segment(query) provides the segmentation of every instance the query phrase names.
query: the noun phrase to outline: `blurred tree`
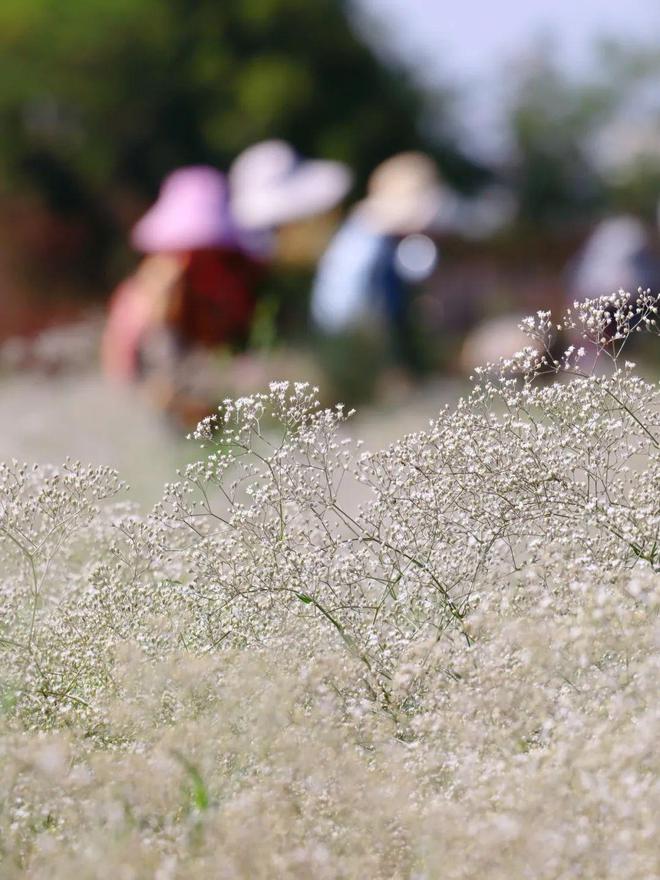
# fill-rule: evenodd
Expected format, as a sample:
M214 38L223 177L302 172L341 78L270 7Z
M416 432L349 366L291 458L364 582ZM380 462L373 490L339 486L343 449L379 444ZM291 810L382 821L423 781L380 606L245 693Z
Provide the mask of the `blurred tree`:
M571 77L558 66L551 44L540 46L509 76L517 83L509 105L508 125L513 147L513 174L520 201L521 219L530 226L589 221L596 214L624 211L635 214L650 222L655 222L660 191L660 53L655 42L644 45L631 45L612 38L596 44L592 73L581 78Z
M652 224L658 220L658 200L660 196L660 54L656 40L640 45L619 42L610 38L599 45L599 55L603 81L611 96L611 114L593 140L593 154L595 162L605 180L608 200L614 209L635 214Z
M519 200L521 221L530 225L543 225L583 219L590 216L602 203L604 193L603 182L594 166L589 145L595 131L611 111L614 98L608 85L572 80L557 67L551 46L539 46L515 72L516 87L509 108L508 126L513 143L513 173Z
M3 0L0 9L0 188L35 191L58 213L85 211L100 230L98 205L126 206L126 192L152 196L162 176L177 165L207 161L224 167L247 144L266 137L285 137L304 153L343 159L355 169L360 182L377 162L398 150L428 146L417 125L424 98L406 74L381 62L350 29L348 0L121 0ZM456 151L447 143L442 150L449 165L466 174Z

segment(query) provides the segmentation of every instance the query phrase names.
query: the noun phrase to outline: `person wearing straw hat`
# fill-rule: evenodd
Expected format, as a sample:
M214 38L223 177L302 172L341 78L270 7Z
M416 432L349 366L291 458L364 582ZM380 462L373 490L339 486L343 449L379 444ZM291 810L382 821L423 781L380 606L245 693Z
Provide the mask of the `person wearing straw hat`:
M308 278L302 281L298 274L305 275L317 261L338 224L337 209L352 185L353 176L349 168L340 161L302 158L286 141L274 139L257 143L244 150L233 162L228 173L232 211L244 246L258 258L269 263L275 270L269 279L268 289L259 299L255 324L264 331L263 336L272 340L275 335L275 326L285 313L296 309L295 293L308 289Z
M441 206L442 189L434 162L423 153L409 152L396 155L377 167L369 179L366 198L356 205L331 242L320 262L312 290L311 313L313 323L323 340L329 342L329 371L351 369L350 356L335 353L345 342L353 357L368 351L371 362L393 360L405 369L415 372L419 365L418 353L412 339L409 315L409 282L424 280L435 266L437 252L432 241L421 233L433 225ZM365 374L356 365L353 372ZM375 366L368 373L374 375Z
M121 284L112 298L102 343L102 362L106 376L119 381L148 380L160 405L167 410L185 397L183 364L190 353L201 347L240 346L247 338L254 309L254 287L260 272L257 262L242 249L239 234L229 208L228 190L224 176L214 168L205 165L180 168L165 179L156 202L136 224L131 235L132 246L146 255L134 275Z

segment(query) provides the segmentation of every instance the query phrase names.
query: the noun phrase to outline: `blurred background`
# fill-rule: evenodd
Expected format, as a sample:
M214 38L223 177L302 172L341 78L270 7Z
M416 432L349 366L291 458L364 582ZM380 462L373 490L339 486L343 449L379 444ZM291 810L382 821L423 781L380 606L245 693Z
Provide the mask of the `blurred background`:
M660 287L660 7L656 0L500 0L462 0L204 0L2 0L0 18L0 456L40 458L72 454L119 464L147 488L183 456L176 437L226 395L244 393L274 378L308 379L320 385L324 399L364 403L376 443L418 423L461 390L473 365L519 349L518 316L624 287Z

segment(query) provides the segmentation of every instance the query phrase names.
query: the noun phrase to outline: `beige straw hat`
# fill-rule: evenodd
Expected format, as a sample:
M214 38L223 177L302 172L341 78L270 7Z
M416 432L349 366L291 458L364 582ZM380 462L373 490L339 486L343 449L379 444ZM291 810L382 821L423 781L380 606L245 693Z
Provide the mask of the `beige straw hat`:
M434 163L426 154L415 152L406 152L391 157L376 168L369 179L366 198L356 206L355 210L372 228L384 234L406 235L423 231L432 224L440 209L442 197L442 186Z

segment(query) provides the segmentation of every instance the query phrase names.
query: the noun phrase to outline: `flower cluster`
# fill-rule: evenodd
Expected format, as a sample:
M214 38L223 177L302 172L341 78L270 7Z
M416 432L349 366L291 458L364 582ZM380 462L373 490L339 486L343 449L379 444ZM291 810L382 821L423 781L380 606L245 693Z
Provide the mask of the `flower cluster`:
M419 431L376 453L363 452L349 436L345 408L323 409L308 384L272 383L266 392L226 402L194 432L203 456L179 473L147 516L122 499L125 488L113 471L67 462L61 469L31 469L16 462L0 468L0 651L0 762L0 857L5 877L214 877L551 878L610 877L645 880L658 874L655 818L660 810L657 758L658 612L660 608L660 390L620 360L626 342L639 329L657 333L657 300L642 292L635 299L623 293L578 305L557 322L545 311L523 323L533 346L478 373L473 393ZM559 331L580 335L562 355L554 354Z

